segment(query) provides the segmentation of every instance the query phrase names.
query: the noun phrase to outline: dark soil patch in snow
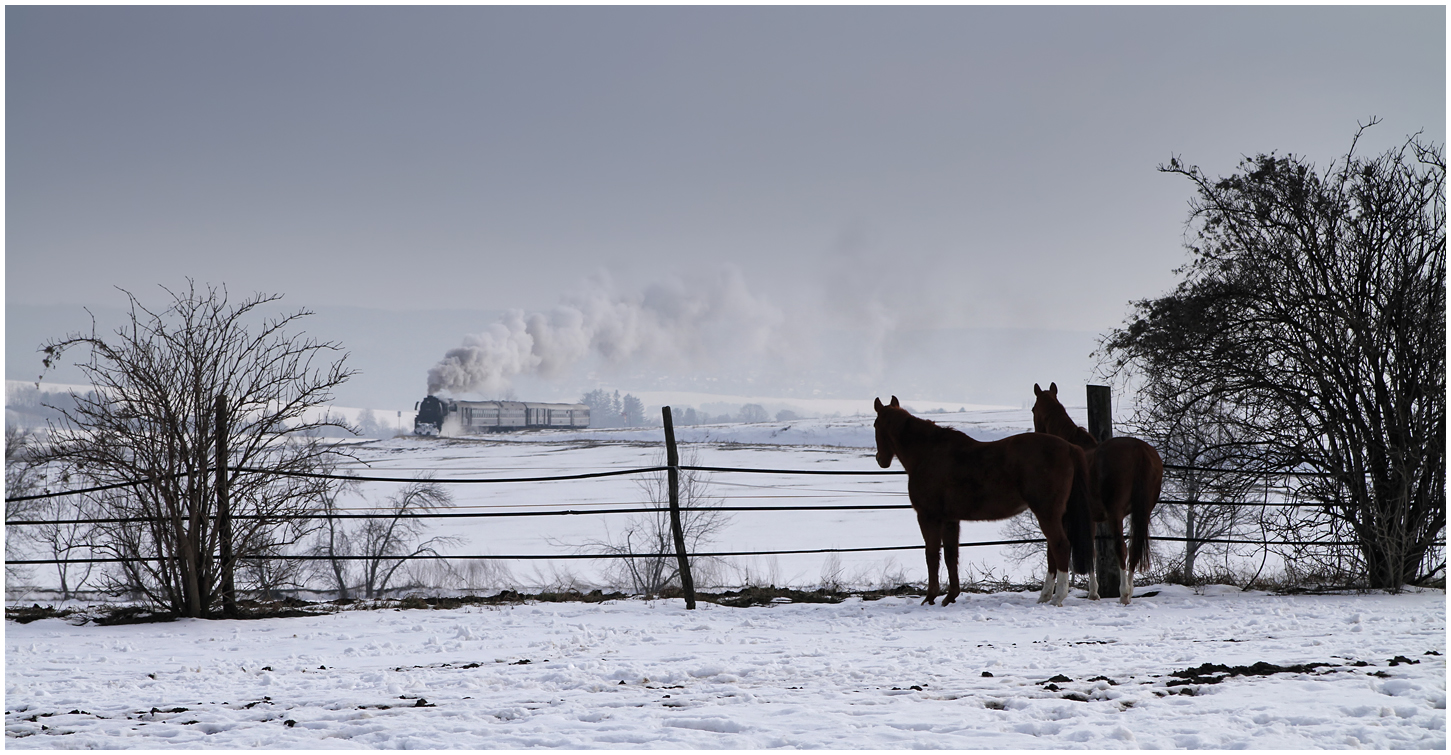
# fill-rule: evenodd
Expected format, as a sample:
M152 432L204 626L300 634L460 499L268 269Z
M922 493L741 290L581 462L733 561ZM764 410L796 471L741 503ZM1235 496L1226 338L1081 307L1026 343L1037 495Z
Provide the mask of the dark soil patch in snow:
M1250 666L1227 666L1220 664L1206 663L1194 668L1171 672L1170 676L1177 677L1177 680L1168 682L1166 686L1170 687L1193 684L1215 684L1236 676L1266 676L1278 673L1309 673L1323 667L1331 667L1335 664L1323 663L1299 664L1284 666L1263 662L1257 662Z
M923 594L922 587L904 584L894 588L885 589L848 591L823 588L807 591L772 586L762 587L758 586L720 593L697 593L697 599L731 607L747 607L791 603L820 603L833 604L842 602L851 597L858 597L864 600L873 601L892 596L919 596ZM679 597L677 590L675 594L660 597Z
M762 606L783 603L824 603L833 604L842 602L847 596L843 594L823 588L808 592L783 588L767 587L749 587L742 590L715 594L698 594L696 598L730 607L741 607Z

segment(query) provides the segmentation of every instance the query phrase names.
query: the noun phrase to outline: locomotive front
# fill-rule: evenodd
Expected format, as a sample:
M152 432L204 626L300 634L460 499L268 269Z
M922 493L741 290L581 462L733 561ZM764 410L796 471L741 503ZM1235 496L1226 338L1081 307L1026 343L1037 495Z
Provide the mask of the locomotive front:
M416 435L436 436L441 434L442 428L448 412L448 407L444 402L433 395L429 395L416 405L417 413L415 420L414 431Z

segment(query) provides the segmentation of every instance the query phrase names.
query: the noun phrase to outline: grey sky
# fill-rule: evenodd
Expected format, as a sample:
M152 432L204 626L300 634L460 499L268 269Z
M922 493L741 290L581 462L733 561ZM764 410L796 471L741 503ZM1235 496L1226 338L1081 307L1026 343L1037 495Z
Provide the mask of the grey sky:
M665 280L701 280L731 263L752 292L794 321L852 328L1016 327L1100 331L1123 322L1129 301L1157 295L1175 282L1190 185L1154 169L1175 154L1215 175L1229 173L1241 155L1273 150L1306 154L1321 165L1344 153L1359 120L1382 116L1361 147L1379 152L1421 129L1437 144L1445 139L1445 7L1117 7L746 8L12 7L7 8L7 305L120 305L114 285L145 293L188 276L242 290L282 291L293 306L544 311L604 270L622 292Z

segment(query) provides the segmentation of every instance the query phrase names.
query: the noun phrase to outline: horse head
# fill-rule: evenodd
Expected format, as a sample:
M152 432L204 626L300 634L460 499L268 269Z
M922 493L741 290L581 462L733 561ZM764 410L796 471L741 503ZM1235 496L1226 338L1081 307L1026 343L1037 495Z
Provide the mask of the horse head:
M888 427L893 414L889 409L901 410L898 398L892 395L890 405L884 405L877 397L874 404L877 415L874 425L877 446L876 459L880 467L885 468L889 467L896 451Z
M1062 417L1066 417L1067 413L1057 398L1058 390L1054 381L1048 390L1042 390L1038 384L1034 383L1034 391L1037 398L1032 409L1035 431L1042 433L1050 432L1050 423Z

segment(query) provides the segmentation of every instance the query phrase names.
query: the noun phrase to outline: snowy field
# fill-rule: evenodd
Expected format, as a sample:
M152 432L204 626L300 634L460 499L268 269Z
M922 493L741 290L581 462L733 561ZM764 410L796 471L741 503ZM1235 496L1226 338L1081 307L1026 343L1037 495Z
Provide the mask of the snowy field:
M6 748L197 748L886 748L1021 749L1056 748L1445 748L1445 593L1436 591L1387 594L1276 596L1224 588L1153 586L1126 608L1114 601L1089 602L1076 590L1062 609L1035 603L1036 593L968 594L951 607L923 606L910 597L733 609L704 602L691 612L678 600L532 604L440 610L349 611L307 618L76 627L58 618L6 626Z
M7 748L891 748L1445 748L1445 593L1278 596L1235 589L1139 586L1133 605L1089 601L1075 588L1062 609L1036 604L1037 592L965 594L952 607L922 606L915 597L733 608L703 602L691 612L679 600L525 604L434 610L347 610L317 617L103 626L53 619L5 624ZM735 513L710 545L715 551L914 546L913 551L721 558L710 577L718 584L888 586L925 581L920 535L910 510ZM402 438L356 445L361 475L463 478L575 474L661 464L661 429L516 434L482 441ZM870 416L677 429L684 454L705 466L875 471ZM629 515L445 520L427 533L457 538L441 551L460 555L561 554L619 532ZM905 476L714 475L707 491L727 506L905 504ZM457 511L498 512L639 506L642 490L630 476L564 482L449 486ZM609 584L600 561L494 561L449 593ZM987 441L1032 428L1028 411L978 409L929 417ZM963 550L964 574L1041 578L1042 563L1016 563L994 547ZM348 505L366 508L397 490L396 484L370 483ZM964 541L998 539L1001 523L964 525ZM46 599L9 583L11 605ZM47 574L37 566L29 576L42 586Z
M663 430L654 428L516 434L489 440L397 439L366 444L357 451L367 465L349 468L361 476L407 476L426 473L444 479L565 475L664 465ZM877 473L871 417L851 417L790 422L676 428L683 463L716 467ZM871 510L730 512L725 526L707 545L712 552L921 546L921 535L911 510ZM704 490L709 500L728 506L908 505L905 476L708 473ZM615 540L634 514L454 519L429 531L458 538L445 552L469 555L528 555L572 553L591 541ZM851 586L878 586L886 579L926 580L920 550L859 553L732 557L714 565L720 585L769 584L812 588L833 577ZM639 476L623 476L561 482L449 486L457 510L487 513L638 507L644 502ZM493 561L512 583L465 585L471 589L518 586L540 588L568 585L626 587L606 584L601 563L586 561ZM1031 429L1031 413L1023 410L980 410L932 417L987 441ZM1016 574L1023 582L1041 574L1042 564L1017 565L1001 547L964 551L964 568ZM1002 540L1001 522L965 524L963 540ZM396 486L369 484L355 505L363 506L391 492Z

